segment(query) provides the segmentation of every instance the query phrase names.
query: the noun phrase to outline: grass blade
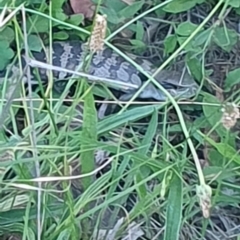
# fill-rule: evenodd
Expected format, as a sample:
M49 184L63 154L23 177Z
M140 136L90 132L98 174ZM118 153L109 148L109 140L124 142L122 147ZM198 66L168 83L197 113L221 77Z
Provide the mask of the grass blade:
M132 109L120 114L110 116L100 122L99 123L97 127L98 131L98 134L102 134L125 124L129 122L135 121L143 118L151 114L156 110L158 110L164 106L162 105L154 105L150 106L144 106Z
M168 200L166 220L166 226L164 234L164 240L177 240L179 239L179 235L182 217L182 209L183 195L182 191L183 189L182 182L178 175L175 173L173 173L173 177L171 182L169 196L168 195Z
M84 84L85 90L87 93L84 99L84 106L83 123L82 138L83 138L89 142L96 142L97 138L97 115L95 107L94 98L91 89L89 89L89 85L85 82ZM89 144L84 144L84 142L81 146L81 152L82 150L81 159L82 173L84 174L93 171L95 168L95 162L94 149L89 149ZM93 176L90 176L83 179L82 178L83 189L86 190L94 181Z

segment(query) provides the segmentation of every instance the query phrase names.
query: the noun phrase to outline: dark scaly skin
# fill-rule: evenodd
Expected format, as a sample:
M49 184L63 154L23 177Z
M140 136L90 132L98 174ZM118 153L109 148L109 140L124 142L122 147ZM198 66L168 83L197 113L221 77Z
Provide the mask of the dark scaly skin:
M120 81L126 83L134 84L141 87L143 78L139 71L122 57L106 46L102 53L98 54L94 54L89 69L88 74ZM79 41L70 41L68 42L55 42L52 44L53 60L53 65L61 67L69 70L76 71L78 66L80 65L84 58L84 44ZM198 86L193 79L187 73L182 79L182 73L174 71L162 70L155 78L163 87L167 89L170 94L174 97L190 98L196 94ZM149 98L161 101L166 99L165 95L154 85L150 82L139 95L138 97L144 99L149 99ZM131 54L126 54L144 69L147 73L151 74L157 69L153 64L146 60L141 59ZM65 72L53 71L54 80L63 80L71 77L71 75ZM38 61L46 63L45 51L40 52L32 52L34 58ZM126 93L121 98L127 100L138 90L134 89L132 90L120 90ZM40 77L43 82L47 81L47 77L46 70L38 68L39 69ZM0 79L5 77L6 71L0 72ZM32 73L31 79L33 84L37 82ZM14 66L14 72L18 72L18 67ZM24 57L22 58L23 68L25 65ZM12 76L11 73L8 78Z

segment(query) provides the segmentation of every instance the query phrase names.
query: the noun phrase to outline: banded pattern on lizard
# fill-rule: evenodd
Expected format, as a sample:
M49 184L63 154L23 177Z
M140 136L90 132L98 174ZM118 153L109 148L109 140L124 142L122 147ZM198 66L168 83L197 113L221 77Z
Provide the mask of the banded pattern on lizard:
M103 51L99 54L94 54L89 69L88 74L98 77L102 77L120 81L126 83L131 83L136 85L140 88L145 78L138 70L121 56L113 51L111 48L105 47ZM56 41L52 43L53 61L53 66L57 66L69 70L76 71L77 67L82 63L84 56L84 43L76 40L65 42ZM183 76L181 72L162 70L155 78L172 96L176 98L181 96L183 98L190 98L196 94L198 86L192 77L188 73ZM139 95L139 99L153 99L161 101L166 99L165 95L153 84L149 83ZM131 54L126 54L144 69L147 73L151 74L155 72L157 68L149 61L142 59ZM71 74L59 71L53 71L54 80L63 80L71 77ZM40 52L32 52L34 59L38 61L46 63L46 55L44 49ZM123 95L123 99L128 100L138 89L122 89ZM47 81L47 70L39 67L39 72L41 79L43 82ZM11 70L8 78L12 76L18 76L19 72L18 65L14 65ZM5 77L7 69L4 71L0 72L0 80ZM34 79L33 70L32 73L32 83L35 84L38 82ZM26 64L23 56L22 55L22 69ZM47 46L46 49L48 55L49 49Z

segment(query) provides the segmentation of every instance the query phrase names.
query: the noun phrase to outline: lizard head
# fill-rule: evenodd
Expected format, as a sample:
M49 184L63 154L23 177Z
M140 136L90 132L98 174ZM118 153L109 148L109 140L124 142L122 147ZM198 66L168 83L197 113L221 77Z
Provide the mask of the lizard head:
M194 80L188 73L182 74L181 72L177 71L162 70L162 71L158 73L155 77L155 80L175 98L186 98L188 99L192 97L196 94L198 87L197 83ZM156 100L162 101L166 100L166 96L155 84L151 82L144 89L140 94L139 97L142 98L152 98Z

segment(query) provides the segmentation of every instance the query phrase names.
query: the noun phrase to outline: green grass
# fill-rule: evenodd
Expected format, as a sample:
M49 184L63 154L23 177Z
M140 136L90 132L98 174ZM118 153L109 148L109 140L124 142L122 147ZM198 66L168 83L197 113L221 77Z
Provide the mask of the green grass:
M240 194L238 185L239 181L239 123L230 129L226 129L221 121L223 114L221 110L228 103L234 102L238 105L239 63L236 54L239 43L239 34L236 29L240 12L240 4L236 1L175 1L168 4L150 2L144 6L140 0L131 5L127 5L120 1L106 1L108 5L108 33L105 43L137 68L168 96L169 101L163 102L135 101L140 90L128 101L119 103L104 84L93 84L82 79L68 81L63 91L58 92L53 87L54 80L51 75L47 91L41 84L40 78L38 89L34 89L31 100L19 78L13 83L7 75L1 82L0 149L0 239L47 239L51 240L70 239L101 239L96 237L101 231L114 229L115 237L105 239L148 239L223 239L220 230L231 239L239 238L240 233L232 230L239 225L239 210ZM39 1L16 10L9 22L0 23L0 51L2 55L0 62L0 73L13 59L13 52L19 55L22 47L28 45L29 50L42 49L39 34L46 34L50 43L56 40L66 40L74 36L85 40L89 35L92 26L87 24L83 27L78 26L83 19L81 15L67 19L62 9L63 0L58 0L47 6L44 1ZM182 100L174 99L154 78L145 72L119 48L110 41L126 28L135 34L124 48L136 50L135 54L145 52L150 60L154 58L159 71L166 68L181 67L181 60L200 85L198 94L191 99ZM106 103L110 105L119 104L119 110L102 119L98 119L99 103ZM149 44L146 44L146 31L141 20L146 19L159 23ZM81 80L77 85L74 97L66 99L71 87L77 80ZM26 26L20 24L22 9L26 15ZM106 154L102 157L94 155L100 150ZM99 13L106 13L106 9L100 6ZM0 9L4 9L5 1L0 3ZM13 2L8 4L8 8L15 8ZM131 232L136 234L139 238L131 236ZM50 32L53 25L56 31ZM203 217L210 213L209 219Z

